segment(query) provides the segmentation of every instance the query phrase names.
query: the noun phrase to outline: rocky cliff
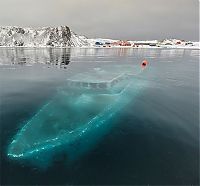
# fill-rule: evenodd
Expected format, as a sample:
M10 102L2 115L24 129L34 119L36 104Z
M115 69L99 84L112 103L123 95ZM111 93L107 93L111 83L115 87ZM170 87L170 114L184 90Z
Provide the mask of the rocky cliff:
M71 31L69 27L65 26L62 26L58 27L46 27L34 29L32 28L12 27L0 27L0 46L15 47L15 46L34 47L77 47L88 46L89 44L86 38L85 37L76 35L75 33Z

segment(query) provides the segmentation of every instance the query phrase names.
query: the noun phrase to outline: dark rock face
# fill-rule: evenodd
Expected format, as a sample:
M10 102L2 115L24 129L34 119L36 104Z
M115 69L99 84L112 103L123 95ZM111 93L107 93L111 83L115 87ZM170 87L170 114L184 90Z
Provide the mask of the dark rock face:
M66 27L61 27L62 29L62 38L67 38L65 39L70 40L71 36L71 32L69 28L70 27L64 26Z
M71 32L69 28L70 27L64 26L60 26L62 27L51 28L47 31L49 31L49 40L46 44L49 46L56 46L60 45L65 46L71 46L69 45L71 37Z
M24 44L24 42L22 41L15 41L14 44L16 46L23 46Z
M20 34L25 34L25 30L22 28L16 28L16 32Z
M31 28L11 27L0 27L0 45L3 46L9 46L14 47L12 46L43 47L74 47L87 46L88 42L82 38L72 32L71 31L69 27L65 26L62 26L58 27L47 27L35 29Z

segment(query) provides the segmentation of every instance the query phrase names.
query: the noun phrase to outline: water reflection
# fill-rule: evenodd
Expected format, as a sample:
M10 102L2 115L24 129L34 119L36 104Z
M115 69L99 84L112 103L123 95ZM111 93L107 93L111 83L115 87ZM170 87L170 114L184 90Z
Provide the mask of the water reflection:
M190 52L190 56L197 57L199 58L200 56L200 51L198 50L191 50Z
M65 52L63 52L61 59L60 67L66 68L66 67L70 62L70 49L67 50L69 51L65 51L68 49L64 49Z
M0 64L3 65L27 65L27 66L39 63L42 64L47 64L50 66L57 66L57 67L66 69L68 64L70 63L71 57L71 50L70 48L58 49L51 49L53 48L45 49L32 49L20 48L16 48L14 49L1 49L0 52Z
M35 48L0 48L0 65L18 65L29 66L35 64L46 64L50 66L48 67L53 67L62 68L66 69L71 61L76 62L115 62L121 60L120 58L123 58L123 61L130 61L126 58L131 58L132 61L136 60L139 61L143 60L144 58L151 59L163 59L172 60L184 57L185 56L199 57L199 50L171 49L128 49L122 48L116 49L108 48L110 49L100 48L89 48L91 49L77 48L73 49L67 48ZM119 58L112 60L118 56Z
M166 49L165 50L161 50L161 55L163 58L176 57L180 57L184 56L185 50L183 49L176 49L172 50Z

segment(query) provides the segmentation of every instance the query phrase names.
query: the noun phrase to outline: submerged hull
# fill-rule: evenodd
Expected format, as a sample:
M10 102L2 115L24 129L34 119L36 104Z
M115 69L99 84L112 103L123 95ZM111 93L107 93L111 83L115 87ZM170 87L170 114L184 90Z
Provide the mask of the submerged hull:
M112 126L111 119L125 107L129 103L133 101L144 86L144 83L136 79L131 75L123 74L114 74L111 76L111 80L103 81L94 82L87 80L87 87L84 81L83 74L81 75L78 82L77 77L79 76L75 76L74 79L68 79L66 86L60 89L55 97L40 109L25 125L17 134L14 138L8 149L8 156L13 159L27 159L34 158L38 159L42 155L46 157L51 153L64 149L67 153L68 157L72 159L78 156L89 148L90 148L109 131ZM89 86L95 83L99 86ZM105 73L99 73L104 77ZM107 85L105 86L101 86L102 83Z

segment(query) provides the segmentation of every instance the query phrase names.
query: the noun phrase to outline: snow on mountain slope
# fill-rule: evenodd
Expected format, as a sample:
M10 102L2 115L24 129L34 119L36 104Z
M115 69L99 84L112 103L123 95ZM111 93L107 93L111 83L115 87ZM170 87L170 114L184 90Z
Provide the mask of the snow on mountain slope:
M75 33L71 31L69 27L65 26L61 26L59 27L46 27L35 29L31 28L11 27L0 27L0 46L5 46L12 47L16 46L33 47L74 47L89 46L89 44L85 38L81 36L76 35Z
M69 27L65 26L55 27L46 27L34 29L35 28L25 28L14 26L8 26L6 27L0 27L0 46L5 47L92 47L90 48L99 47L122 47L153 48L183 48L196 49L200 49L200 45L199 42L193 42L181 40L173 39L166 39L162 41L155 40L149 41L125 41L99 38L89 39L84 36L80 36L71 31ZM124 45L124 42L128 42L129 45ZM99 44L96 43L101 43Z

